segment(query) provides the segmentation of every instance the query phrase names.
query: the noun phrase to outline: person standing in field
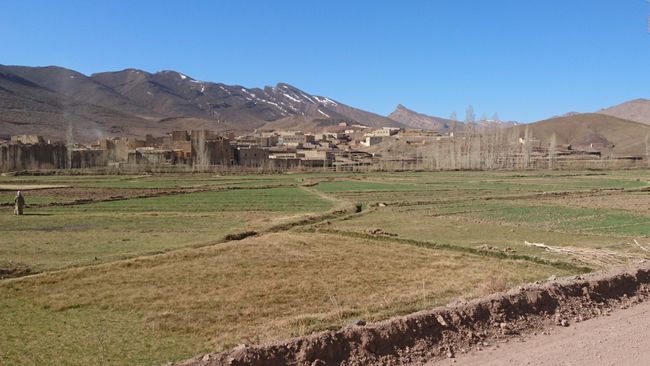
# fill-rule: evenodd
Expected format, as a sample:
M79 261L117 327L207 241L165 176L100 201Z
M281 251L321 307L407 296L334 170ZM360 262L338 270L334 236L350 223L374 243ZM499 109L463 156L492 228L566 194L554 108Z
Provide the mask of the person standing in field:
M23 211L25 206L25 199L21 192L22 191L18 191L14 200L15 206L14 214L17 215L23 215Z

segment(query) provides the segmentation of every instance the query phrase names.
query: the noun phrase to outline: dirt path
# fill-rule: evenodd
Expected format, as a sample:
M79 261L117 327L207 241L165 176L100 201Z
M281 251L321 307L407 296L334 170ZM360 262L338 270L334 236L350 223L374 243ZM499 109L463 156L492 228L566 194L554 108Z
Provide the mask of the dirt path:
M325 194L325 193L311 187L312 186L300 185L299 188L324 200L331 202L335 205L335 209L343 209L352 204L350 202L336 197Z
M456 355L456 358L435 362L425 363L429 366L471 365L527 365L544 366L569 365L650 365L650 303L645 302L627 309L614 311L611 315L592 319L566 327L555 327L547 329L546 336L542 334L492 345L481 351L473 351L467 354Z

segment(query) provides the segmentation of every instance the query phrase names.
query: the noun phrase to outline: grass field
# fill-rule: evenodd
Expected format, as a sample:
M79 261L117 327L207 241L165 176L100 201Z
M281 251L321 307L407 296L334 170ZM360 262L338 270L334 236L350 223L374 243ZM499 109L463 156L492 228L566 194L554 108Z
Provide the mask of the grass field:
M317 234L273 234L266 237L192 250L184 250L154 257L42 275L0 285L0 309L11 316L0 319L3 332L0 343L5 359L20 363L27 362L36 354L46 361L53 358L66 359L69 364L93 364L103 359L119 360L126 364L141 363L152 364L185 357L211 349L223 349L242 343L251 343L340 326L350 319L374 320L443 304L457 297L477 295L486 289L497 289L566 272L550 267L518 261L493 261L481 256L424 249L409 246ZM55 342L62 348L50 349Z
M223 176L209 175L0 177L0 185L56 185L68 187L26 191L28 216L13 217L10 207L0 208L0 270L30 267L32 275L0 280L0 365L162 364L210 351L340 327L354 319L373 321L438 306L460 298L470 298L535 280L646 258L650 248L649 171L615 172L528 172L516 175L509 172L385 173L361 174L299 174L248 176ZM252 229L262 234L239 241L224 241L224 235ZM560 252L529 246L527 241L570 250ZM13 193L5 190L0 202L10 200ZM363 212L354 213L355 204L363 205Z
M0 258L29 266L34 271L57 269L76 265L95 264L145 254L150 254L187 246L196 246L218 241L227 234L245 230L262 230L270 226L301 215L329 210L332 204L303 189L293 187L288 188L247 189L178 194L148 198L140 198L78 205L46 207L26 211L27 215L20 217L12 216L9 207L0 218L0 226L4 243L0 248Z

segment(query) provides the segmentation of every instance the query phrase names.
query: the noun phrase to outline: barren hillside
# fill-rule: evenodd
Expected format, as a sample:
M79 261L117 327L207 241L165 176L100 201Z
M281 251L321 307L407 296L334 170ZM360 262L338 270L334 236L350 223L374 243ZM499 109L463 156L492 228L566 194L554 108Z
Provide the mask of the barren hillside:
M630 101L612 107L601 110L597 113L605 114L625 119L643 123L650 124L650 100L646 99L638 99Z
M394 120L398 121L407 126L412 128L425 129L430 129L442 132L447 132L463 124L460 122L433 116L427 115L413 111L400 104L399 104L393 112L388 117Z
M160 135L175 129L192 129L205 128L215 130L251 131L257 128L298 128L308 131L318 131L341 122L379 127L388 126L400 127L404 125L389 118L346 105L328 97L312 95L288 84L280 83L273 87L253 88L197 80L176 71L164 71L153 73L134 69L85 75L76 71L54 66L40 67L0 66L0 131L10 134L33 133L64 140L68 127L73 127L75 139L87 142L103 136L143 135L148 133Z
M592 146L613 146L611 152L618 154L627 154L644 155L646 151L646 136L650 135L650 126L640 123L602 114L587 113L549 119L528 125L534 139L540 139L543 144L548 144L553 134L555 134L557 145L568 144L581 148L588 148ZM518 126L521 136L523 136L525 127Z

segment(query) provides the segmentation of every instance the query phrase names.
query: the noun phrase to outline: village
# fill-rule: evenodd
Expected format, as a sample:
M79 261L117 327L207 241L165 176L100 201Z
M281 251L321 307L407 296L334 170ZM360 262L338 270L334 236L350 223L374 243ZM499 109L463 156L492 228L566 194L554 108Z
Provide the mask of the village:
M339 132L328 132L317 134L294 131L258 131L237 136L233 132L219 133L209 130L173 131L165 136L148 135L143 139L128 137L105 138L88 145L73 143L48 141L43 136L31 135L6 136L0 140L0 171L47 169L82 169L98 167L150 167L181 166L198 168L227 167L255 168L273 170L287 170L301 168L324 168L347 169L352 165L371 165L376 154L364 152L363 148L374 146L387 139L395 139L402 130L390 127L373 129L360 125L348 126L343 122ZM432 132L422 131L422 136L432 136ZM440 133L433 136L444 137Z
M48 170L105 168L128 170L162 169L221 170L242 170L275 171L326 169L336 171L423 169L434 170L479 169L544 167L551 168L554 163L600 161L611 146L592 144L580 147L568 145L550 146L530 136L519 137L520 133L514 129L508 139L492 131L461 131L442 133L433 130L396 128L392 127L372 128L358 124L352 125L342 122L334 132L310 133L289 130L259 131L235 136L233 132L216 132L208 130L174 130L164 136L147 135L144 139L133 137L117 137L101 139L91 144L51 141L37 135L0 136L0 171ZM616 157L617 161L638 162L645 157Z
M344 156L355 156L372 157L372 155L355 152L355 148L364 144L376 144L381 138L373 135L385 133L389 136L397 131L381 129L372 133L363 141L355 140L354 136L363 129L356 126L341 132L314 134L297 131L284 131L258 132L237 136L233 132L219 133L209 130L173 131L165 136L156 136L148 135L143 139L128 137L105 138L88 145L73 143L48 141L43 136L31 135L16 135L0 140L0 171L46 169L82 169L100 167L156 167L175 166L200 168L219 167L234 167L279 170L299 168L333 167L336 161L344 160Z

